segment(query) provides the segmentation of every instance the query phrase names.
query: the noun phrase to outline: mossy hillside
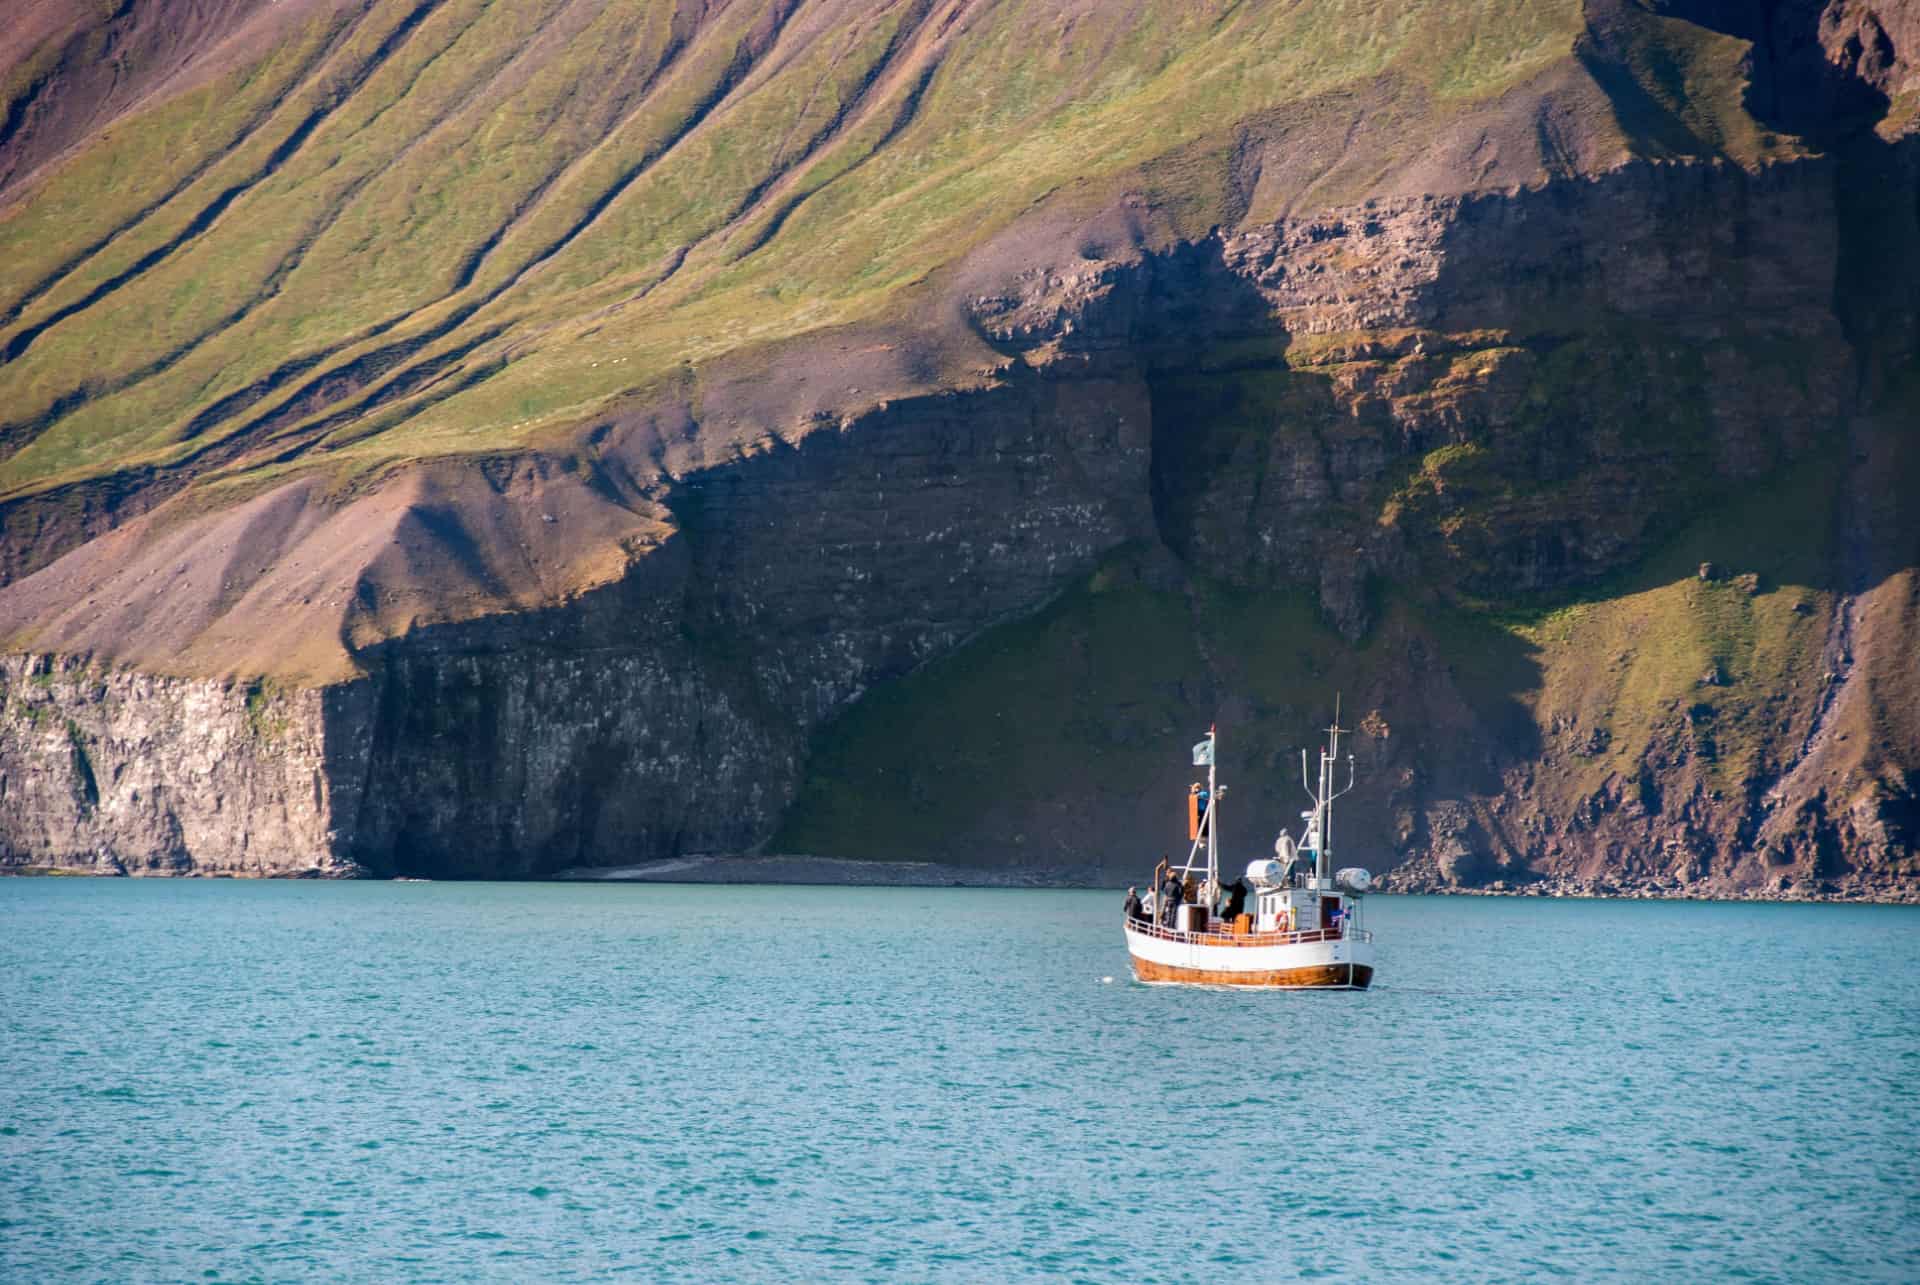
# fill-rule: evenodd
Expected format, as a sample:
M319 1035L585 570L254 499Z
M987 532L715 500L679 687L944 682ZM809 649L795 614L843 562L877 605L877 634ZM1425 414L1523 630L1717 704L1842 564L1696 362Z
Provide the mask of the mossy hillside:
M491 57L455 57L461 20L475 4L438 10L326 117L294 156L241 197L215 225L85 314L46 333L8 369L23 408L43 408L71 395L72 371L85 369L90 397L0 469L0 478L87 470L92 462L117 453L163 459L184 450L182 407L201 408L321 341L338 348L404 319L449 289L463 241L457 226L488 217L487 184L466 184L455 202L451 192L421 192L418 167L439 163L465 177L464 158L450 155L433 127L440 114L476 93L514 47L538 26L511 24L507 6ZM265 151L327 102L323 88L290 97L210 179L165 207L184 220L221 190L259 171ZM391 26L365 23L324 64L334 76L365 65ZM248 367L247 353L283 354L265 369ZM514 103L538 111L537 87L528 86ZM97 351L102 333L120 339L108 354ZM392 141L430 135L396 154ZM55 306L52 294L28 313L29 319Z
M50 431L0 469L0 482L13 490L193 453L196 436L241 432L294 390L271 387L273 372L312 361L310 379L409 335L429 341L418 361L506 327L466 359L467 386L406 401L384 432L355 434L350 450L386 458L504 446L582 417L683 364L829 326L916 310L915 295L941 267L1062 188L1099 189L1248 113L1383 82L1422 96L1440 116L1507 89L1566 56L1579 27L1578 5L1477 0L1471 7L1324 0L1295 6L1165 6L1125 15L1100 9L1070 24L1041 5L1006 4L939 48L925 33L899 37L902 6L771 58L737 84L731 72L764 7L730 6L634 109L609 116L665 45L664 7L629 4L561 35L536 30L546 9L454 3L433 12L360 81L351 79L406 11L379 4L329 56L319 84L352 89L279 168L244 191L207 231L45 333L0 374L0 396ZM154 196L125 173L130 151L104 169L98 140L0 223L23 281L47 277L75 240L37 235L46 210L83 191L124 218ZM20 320L31 326L183 228L209 199L199 187L163 203L94 262L84 262ZM310 88L287 94L280 107L219 170L241 175L315 103ZM163 103L115 127L116 146L178 123ZM207 407L265 380L266 396L247 414L201 420ZM246 97L224 82L222 108L247 121ZM292 43L272 56L296 66Z
M62 264L87 269L96 247L115 250L116 256L93 265L94 281L163 243L186 224L197 201L218 190L218 176L209 173L255 131L292 126L291 114L277 110L300 79L311 71L347 22L345 14L336 10L300 28L253 63L147 107L133 120L90 141L26 192L16 193L0 216L0 316L17 316L36 285L56 283ZM29 73L18 81L21 90L32 81ZM237 177L242 166L233 165L230 177ZM9 77L8 100L16 92Z
M1191 688L1201 668L1180 596L1145 587L1123 570L1101 572L1035 616L999 627L948 658L873 691L818 737L811 772L772 847L875 859L948 852L979 839L977 821L996 812L1024 810L1070 794L1102 796L1164 773L1167 747L1190 729L1199 694Z
M1378 520L1399 530L1424 560L1430 575L1476 598L1504 599L1515 590L1515 533L1570 529L1579 539L1632 550L1648 550L1736 491L1724 454L1736 448L1746 456L1742 469L1775 465L1799 452L1794 425L1822 415L1834 372L1819 365L1842 356L1832 348L1737 332L1705 344L1649 326L1620 324L1540 347L1506 347L1447 357L1454 370L1409 402L1415 418L1447 425L1456 440L1431 445L1388 474ZM1735 434L1721 424L1730 396L1767 409ZM1754 371L1731 389L1720 371Z
M1837 470L1802 468L1703 512L1631 572L1570 598L1499 607L1449 604L1404 588L1383 592L1376 630L1355 646L1328 627L1305 586L1256 591L1208 581L1183 594L1148 589L1121 558L1033 618L997 628L946 659L876 690L817 736L806 781L774 847L868 858L938 858L964 854L985 864L1014 863L1045 847L1043 831L1014 842L1000 827L1044 823L1053 798L1099 798L1118 816L1148 800L1166 799L1166 826L1140 842L1163 847L1178 840L1177 797L1186 783L1185 738L1224 716L1252 833L1286 822L1301 748L1329 715L1333 692L1347 693L1351 718L1372 702L1402 745L1425 746L1431 761L1402 764L1424 778L1498 792L1499 780L1458 757L1469 724L1517 759L1546 750L1531 787L1539 803L1564 819L1611 780L1636 781L1645 762L1695 761L1701 788L1739 799L1767 782L1806 733L1827 615ZM1442 660L1444 679L1408 678L1409 643ZM1391 747L1362 738L1359 749L1377 765Z
M1715 419L1712 368L1750 370L1768 386L1740 391L1765 397L1774 425L1746 447L1778 462L1796 454L1787 440L1796 407L1818 405L1821 351L1809 345L1735 331L1710 344L1692 344L1649 327L1621 325L1514 361L1526 378L1517 413L1474 440L1428 450L1381 511L1423 553L1432 585L1448 586L1466 618L1496 621L1534 648L1540 683L1528 702L1542 730L1561 729L1561 752L1545 793L1568 804L1597 790L1610 775L1633 777L1649 751L1670 763L1692 759L1706 788L1734 794L1769 776L1807 730L1791 721L1809 706L1831 605L1838 464L1820 457L1777 471L1759 483L1727 481L1718 457L1726 445ZM1559 600L1514 592L1506 549L1516 531L1545 530L1565 521L1650 553L1633 566Z
M223 102L201 128L208 145L220 139L219 126L239 127L230 149L208 153L205 170L195 181L54 281L22 314L24 325L43 325L150 260L134 279L87 306L87 323L55 326L8 363L20 408L47 403L68 385L65 377L91 359L95 386L143 369L187 340L216 332L235 304L265 291L339 202L339 190L364 181L328 143L350 132L357 116L379 116L404 89L405 66L378 56L395 23L365 21L349 29L321 58L296 59L289 71L307 74L303 82L274 76L280 95L266 100L242 93L243 116ZM162 174L170 168L150 154L127 162ZM103 174L103 203L116 206L114 174ZM46 259L40 246L21 246L29 262ZM43 202L33 198L21 208L30 221ZM297 144L294 155L276 168L275 155ZM271 220L236 213L273 208ZM304 180L322 171L328 181L311 187ZM102 336L118 340L112 351L103 350ZM199 236L193 231L209 216L214 220ZM308 306L325 307L315 296Z
M523 372L532 389L508 408L521 419L512 425L515 432L539 423L554 402L550 390L587 386L596 380L615 380L607 399L631 388L624 381L673 359L705 359L791 330L791 316L760 303L765 318L744 328L732 322L711 346L698 341L703 327L683 325L710 313L732 317L743 300L735 293L712 299L690 297L674 314L678 327L660 334L659 346L645 350L623 347L604 333L598 318L581 335L596 341L585 370L548 364L540 354L529 357ZM841 325L892 299L901 284L918 284L918 280L890 279L854 298L836 304L818 294L822 290L845 290L848 281L858 287L874 277L877 263L886 263L867 254L873 240L864 236L837 236L834 246L845 246L843 268L808 250L808 240L799 237L799 262L809 276L752 287L786 303L802 299L810 320L825 325ZM1032 202L1003 200L1006 184L978 167L957 167L956 180L971 184L965 199L955 205L959 215L938 226L925 240L929 264L948 259L995 228L1004 211L1018 211ZM849 220L854 226L875 216L858 205L858 193L851 199L835 185L831 200L808 200L799 214L781 203L781 231L799 219L815 219L827 225L821 232L836 232ZM436 436L445 450L475 435L450 424L430 424L425 416L407 426L404 434ZM675 293L705 287L705 277L692 268L703 252L698 250L686 260L689 266L660 291L660 301L679 297ZM784 236L753 254L753 273L764 278L764 263L778 264L787 245ZM894 155L891 150L870 165L857 165L861 173L882 173L900 161L880 162ZM1003 178L1018 185L1035 167L1022 161ZM885 217L897 223L919 206L895 202L900 209L884 209ZM489 387L474 391L475 398L493 398L506 387L495 379ZM947 200L937 190L916 194L921 203L947 204ZM713 247L708 256L732 254L730 239ZM368 442L370 451L394 448L394 442ZM975 216L984 205L994 212L985 220ZM925 148L915 147L914 152L924 166ZM934 86L945 84L946 69ZM1094 172L1102 170L1102 161L1095 161ZM649 251L635 253L644 262ZM1046 197L1051 188L1039 188ZM996 189L1002 200L994 201ZM934 110L923 108L921 116ZM608 348L596 348L604 341Z
M247 726L252 734L261 741L270 743L281 740L292 723L286 704L286 692L279 684L263 679L252 682L245 691L244 702Z
M1492 617L1534 647L1541 677L1529 702L1541 727L1563 729L1563 754L1547 783L1550 794L1569 801L1591 794L1611 775L1632 779L1651 750L1670 763L1691 758L1707 788L1736 794L1769 777L1806 734L1805 715L1822 681L1820 654L1830 613L1839 468L1810 463L1702 512L1642 565L1561 604L1499 611Z

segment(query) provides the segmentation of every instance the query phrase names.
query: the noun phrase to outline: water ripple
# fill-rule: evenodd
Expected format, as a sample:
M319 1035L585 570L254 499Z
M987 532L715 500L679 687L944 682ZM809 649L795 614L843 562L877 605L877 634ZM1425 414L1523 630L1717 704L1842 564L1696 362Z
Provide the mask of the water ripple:
M1904 909L1375 899L1382 983L1367 995L1254 994L1130 984L1108 894L894 890L0 880L0 1279L746 1280L820 1278L1120 1280L1192 1278L1223 1270L1243 1279L1920 1279L1920 912Z

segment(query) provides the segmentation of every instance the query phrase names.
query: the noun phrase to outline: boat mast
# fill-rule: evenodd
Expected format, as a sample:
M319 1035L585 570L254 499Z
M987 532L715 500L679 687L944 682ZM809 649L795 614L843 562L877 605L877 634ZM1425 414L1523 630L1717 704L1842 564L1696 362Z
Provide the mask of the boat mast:
M1214 726L1209 726L1209 752L1208 808L1203 821L1206 827L1207 841L1208 881L1218 890L1217 867L1217 811L1219 794L1217 784L1217 732Z
M1331 805L1334 800L1353 789L1352 755L1349 755L1350 771L1349 786L1335 793L1333 772L1339 755L1339 740L1344 730L1339 725L1340 698L1337 693L1334 721L1328 730L1329 740L1321 755L1320 784L1317 799L1315 831L1317 842L1315 880L1324 888L1331 879Z
M1317 856L1317 878L1324 880L1330 877L1332 763L1337 761L1339 732L1339 709L1340 699L1337 693L1335 716L1329 730L1329 744L1323 752L1321 779L1322 816L1320 827L1320 844Z

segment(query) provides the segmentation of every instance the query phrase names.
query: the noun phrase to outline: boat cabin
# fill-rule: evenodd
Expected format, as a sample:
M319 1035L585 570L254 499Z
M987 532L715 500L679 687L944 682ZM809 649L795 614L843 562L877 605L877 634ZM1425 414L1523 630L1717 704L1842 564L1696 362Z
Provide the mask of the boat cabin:
M1364 881L1364 871L1342 871L1330 877L1323 870L1320 818L1314 811L1302 814L1307 827L1298 845L1284 833L1275 843L1275 859L1255 861L1247 868L1246 879L1254 892L1252 929L1257 933L1315 932L1356 926L1351 919L1358 912L1358 898L1349 894L1365 890L1365 883L1353 883L1356 874Z
M1339 893L1323 893L1310 887L1284 887L1259 890L1255 900L1254 931L1260 933L1305 931L1336 928L1343 900Z

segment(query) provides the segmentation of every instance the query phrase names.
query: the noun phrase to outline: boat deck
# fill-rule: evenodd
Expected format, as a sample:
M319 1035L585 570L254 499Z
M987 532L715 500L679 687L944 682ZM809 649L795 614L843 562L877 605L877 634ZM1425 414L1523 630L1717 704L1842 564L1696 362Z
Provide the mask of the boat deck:
M1213 946L1246 947L1264 947L1338 941L1372 942L1372 934L1369 930L1340 927L1286 932L1248 933L1244 934L1208 929L1195 932L1167 928L1137 920L1128 920L1126 924L1127 931L1140 935L1178 943Z

